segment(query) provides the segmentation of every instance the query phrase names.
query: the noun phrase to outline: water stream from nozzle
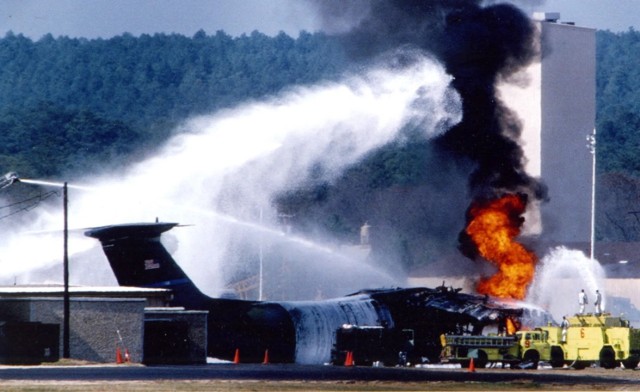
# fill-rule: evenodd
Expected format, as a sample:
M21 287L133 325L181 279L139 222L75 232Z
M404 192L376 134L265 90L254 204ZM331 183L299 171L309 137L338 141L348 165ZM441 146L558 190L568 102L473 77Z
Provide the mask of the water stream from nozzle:
M593 312L593 301L595 297L595 291L599 290L603 296L603 309L606 309L606 293L604 285L605 271L597 260L589 258L581 251L560 246L551 249L542 259L528 293L527 301L540 305L551 313L559 321L563 315L570 315L578 312L578 294L583 288L589 299L587 313Z
M62 188L65 183L63 182L57 182L40 180L32 179L16 178L16 182L17 181L28 184L39 185L44 186L57 187ZM94 191L97 189L91 187L71 184L67 183L67 187L70 188L88 191Z
M195 225L193 229L174 230L166 236L175 238L174 257L198 286L208 293L223 289L230 264L254 260L260 233L256 233L256 224L239 222L259 222L257 211L264 211L264 226L278 227L278 212L274 202L280 195L319 183L331 183L373 151L397 139L403 130L420 130L427 139L441 134L460 119L460 100L442 66L427 56L419 55L412 61L383 63L337 82L294 88L276 96L186 121L167 144L155 155L125 170L80 180L89 187L73 185L69 187L94 191L69 194L69 215L71 227L92 227L119 223L148 222L160 216L161 220ZM340 257L319 257L316 253L292 248L279 240L272 243L272 250L282 250L278 260L288 269L294 251L299 264L318 262L316 267L301 268L290 276L303 288L304 278L311 282L320 280L323 273L328 287L331 273L346 282L344 288L352 291L373 285L360 279L361 268L342 262ZM33 238L22 240L16 231L2 234L3 242L0 248L0 277L54 264L59 243L52 238L50 246L34 246ZM55 230L61 225L59 203L42 203L25 231ZM306 228L314 237L314 242L333 241L326 238L326 222L319 220L314 227ZM33 185L63 186L60 182L27 179ZM306 242L296 238L279 235L286 241ZM335 262L330 268L325 259Z

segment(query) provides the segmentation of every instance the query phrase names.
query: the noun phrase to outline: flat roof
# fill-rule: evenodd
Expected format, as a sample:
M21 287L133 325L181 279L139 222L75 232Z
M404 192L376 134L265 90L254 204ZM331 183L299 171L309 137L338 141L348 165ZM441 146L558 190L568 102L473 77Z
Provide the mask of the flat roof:
M167 295L172 291L168 289L119 286L69 286L69 291L70 295L76 297L80 296L89 297L95 297L99 296L108 297L159 297ZM11 286L0 286L0 297L33 296L41 296L64 295L64 285L13 285Z

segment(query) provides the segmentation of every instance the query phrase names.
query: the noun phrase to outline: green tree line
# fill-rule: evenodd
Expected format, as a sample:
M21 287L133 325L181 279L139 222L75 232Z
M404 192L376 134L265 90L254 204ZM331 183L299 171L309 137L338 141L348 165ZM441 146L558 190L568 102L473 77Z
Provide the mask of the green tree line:
M306 84L334 76L344 68L344 57L338 44L322 34L301 33L296 40L283 33L271 38L258 32L234 38L220 31L210 37L201 30L192 37L173 34L143 35L139 37L126 34L109 39L76 39L47 35L35 42L25 36L8 33L0 42L0 167L20 167L28 176L53 176L92 166L107 156L114 156L114 161L126 161L132 152L155 145L165 140L177 122L193 115L207 113L250 99L276 93L290 84Z
M640 32L630 29L626 32L616 33L608 31L597 31L596 36L596 62L597 66L596 85L597 167L596 235L599 241L640 241L640 221L637 214L640 209L640 67Z
M295 39L283 33L272 37L256 32L234 38L220 31L210 36L201 31L190 37L174 34L142 35L138 37L126 34L108 39L80 39L47 35L36 41L9 32L0 40L0 167L33 178L52 178L125 165L166 140L177 123L190 116L207 113L245 101L275 94L292 84L307 84L337 77L350 65L336 38L319 33L302 33ZM640 99L640 34L633 29L622 33L597 31L597 103L598 157L597 236L600 241L640 241L640 221L634 211L640 210ZM418 219L414 209L425 208L425 200L431 200L428 208L445 211L447 197L430 192L448 179L424 175L436 161L426 142L389 145L345 175L340 186L329 189L323 183L314 189L283 195L281 202L291 204L303 212L309 205L325 203L337 194L347 199L347 189L358 189L358 197L377 202L405 197L404 204L413 208L406 213L406 236L398 244L405 264L419 263L428 257L429 248L411 249L413 243L431 241L419 236L419 227L437 224ZM366 212L346 214L337 207L324 221L327 231L355 238L359 227L366 219ZM406 199L410 188L416 201ZM449 171L457 171L452 163Z

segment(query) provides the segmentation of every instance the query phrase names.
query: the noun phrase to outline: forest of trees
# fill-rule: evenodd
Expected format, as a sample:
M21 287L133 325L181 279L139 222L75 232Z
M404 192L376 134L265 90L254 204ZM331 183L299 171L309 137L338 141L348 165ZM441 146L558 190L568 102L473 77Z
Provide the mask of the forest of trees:
M631 29L623 33L614 33L607 31L597 31L596 36L597 41L596 56L597 71L596 80L597 169L598 174L596 228L597 239L607 241L640 241L640 222L636 213L640 210L640 69L637 65L640 60L640 32Z
M638 66L640 62L640 32L631 30L625 33L619 34L601 31L597 33L597 124L599 149L599 169L601 173L616 171L624 172L636 177L640 177L640 160L638 156L638 148L640 144L640 80L640 70Z
M127 34L109 39L75 39L48 35L36 41L11 33L0 39L0 167L33 178L55 178L94 169L127 164L140 153L155 148L170 135L176 124L189 116L211 112L246 100L274 94L292 84L306 84L337 77L348 67L349 62L336 39L320 33L301 33L297 39L281 33L273 38L257 32L233 38L221 31L209 36L201 30L192 37L162 34L135 36ZM634 212L640 208L640 98L640 67L640 33L630 29L625 33L597 32L598 209L597 222L597 239L607 241L640 241L640 223ZM419 144L390 146L364 163L363 169L349 174L371 187L380 189L419 186L425 163L421 153L427 146ZM357 228L356 222L345 222L342 216L333 216L333 231L352 234ZM298 195L290 200L314 203L314 195Z
M0 42L0 167L18 167L26 176L53 176L83 168L114 154L124 158L140 148L149 148L165 140L176 124L189 116L206 113L249 99L272 94L291 84L305 84L335 76L344 69L344 57L337 43L323 35L302 33L296 40L282 33L272 38L258 32L233 38L221 31L210 37L201 31L190 38L176 34L133 37L127 34L106 40L100 39L91 40L46 36L35 42L21 35L7 34ZM47 160L46 168L39 163Z

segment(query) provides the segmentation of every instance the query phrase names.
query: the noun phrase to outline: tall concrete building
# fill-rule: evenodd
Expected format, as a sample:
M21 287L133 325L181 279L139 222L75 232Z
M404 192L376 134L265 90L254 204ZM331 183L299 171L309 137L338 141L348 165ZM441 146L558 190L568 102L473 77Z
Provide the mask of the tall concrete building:
M527 161L526 168L530 175L541 178L548 187L549 201L541 204L539 211L528 216L530 223L526 229L531 233L543 233L547 239L563 243L572 242L587 242L591 239L592 183L593 156L588 146L587 136L593 134L595 127L595 74L596 70L595 43L595 29L579 27L569 23L561 23L559 13L534 13L534 19L539 32L540 58L525 71L518 75L518 80L512 80L500 87L505 104L518 113L523 122L522 138Z

